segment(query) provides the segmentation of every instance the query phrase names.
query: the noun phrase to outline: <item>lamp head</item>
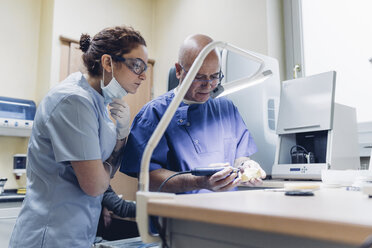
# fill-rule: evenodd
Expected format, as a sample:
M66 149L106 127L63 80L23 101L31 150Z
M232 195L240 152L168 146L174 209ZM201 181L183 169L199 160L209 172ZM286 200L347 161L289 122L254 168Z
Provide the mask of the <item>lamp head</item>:
M247 80L247 79L238 80L228 83L225 85L219 84L211 93L211 98L215 98L227 95L236 92L245 88L250 87L259 83L263 81L272 76L272 72L271 70L268 70L264 71L258 75L252 78Z

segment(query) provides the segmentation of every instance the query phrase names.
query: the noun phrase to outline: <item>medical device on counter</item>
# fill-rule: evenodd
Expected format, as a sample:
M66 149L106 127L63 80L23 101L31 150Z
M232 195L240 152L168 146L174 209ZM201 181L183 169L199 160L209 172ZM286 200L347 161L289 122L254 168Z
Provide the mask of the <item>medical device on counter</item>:
M306 77L284 81L282 85L277 129L278 139L276 151L275 160L272 171L272 178L289 179L308 179L321 180L321 170L328 169L336 170L353 169L358 169L360 165L357 133L356 112L354 108L339 104L334 103L336 76L336 72L332 71Z
M191 170L178 172L167 178L162 183L159 187L157 191L157 192L161 192L164 185L171 179L176 176L184 174L190 174L196 176L210 176L222 170L227 167L198 167L200 168L195 168ZM237 168L233 168L232 172L230 173L238 173L240 170Z
M27 155L25 154L14 154L13 157L13 172L16 176L16 179L19 179L22 174L26 173Z
M28 100L5 97L0 97L0 135L7 136L16 136L27 137L30 135L31 131L36 110L36 105L34 101Z
M261 168L265 171L268 178L271 176L272 168L275 158L276 145L277 139L276 128L279 109L280 89L281 84L280 77L279 62L274 58L253 52L251 53L261 58L264 62L263 71L270 70L273 75L262 82L240 90L225 97L233 101L245 123L248 128L249 132L252 136L257 147L257 151L249 157L260 164ZM225 77L223 82L231 82L254 74L260 67L261 63L247 58L238 53L226 49L222 49L221 67Z

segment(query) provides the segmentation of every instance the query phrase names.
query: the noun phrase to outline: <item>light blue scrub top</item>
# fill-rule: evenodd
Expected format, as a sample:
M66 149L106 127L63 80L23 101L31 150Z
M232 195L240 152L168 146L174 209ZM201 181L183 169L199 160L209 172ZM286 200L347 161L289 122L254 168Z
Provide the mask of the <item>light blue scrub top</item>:
M153 152L150 163L150 171L163 168L173 171L187 171L199 167L206 167L212 163L228 162L233 165L236 158L250 156L257 151L253 138L247 128L235 105L229 100L223 97L216 99L209 99L205 104L196 104L188 105L182 102L177 110L159 143ZM131 176L137 176L140 171L140 166L143 153L148 141L175 95L173 90L172 90L145 105L134 119L126 147L124 153L125 160L122 161L120 171ZM185 193L211 192L206 190L196 190Z
M80 187L70 161L95 160L100 159L104 161L111 155L116 142L116 136L115 127L109 116L101 95L90 86L82 74L78 72L71 75L61 83L49 91L38 107L28 147L27 182L27 193L19 216L13 231L9 247L75 247L87 248L91 246L94 240L101 209L102 196L93 197L84 193Z

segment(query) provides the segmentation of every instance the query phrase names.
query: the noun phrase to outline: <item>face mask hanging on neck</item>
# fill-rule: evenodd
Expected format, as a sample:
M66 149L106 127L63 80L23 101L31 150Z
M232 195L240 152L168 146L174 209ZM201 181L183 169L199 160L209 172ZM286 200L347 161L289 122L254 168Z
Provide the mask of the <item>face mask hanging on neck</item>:
M104 77L104 73L105 69L103 69L103 77L101 80L101 86L102 92L104 99L104 104L106 105L112 102L114 98L115 99L118 98L120 99L126 95L127 95L127 91L120 85L114 76L114 68L111 57L110 58L111 62L112 74L112 78L108 85L106 86L104 86L104 80L103 82Z

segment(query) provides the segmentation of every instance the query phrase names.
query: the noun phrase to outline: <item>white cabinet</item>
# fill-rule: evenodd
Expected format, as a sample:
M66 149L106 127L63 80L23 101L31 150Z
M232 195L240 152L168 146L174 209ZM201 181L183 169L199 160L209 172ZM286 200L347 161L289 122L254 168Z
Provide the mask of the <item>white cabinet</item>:
M9 242L16 220L17 217L21 209L21 206L22 202L11 202L7 203L0 203L0 247L8 247Z

